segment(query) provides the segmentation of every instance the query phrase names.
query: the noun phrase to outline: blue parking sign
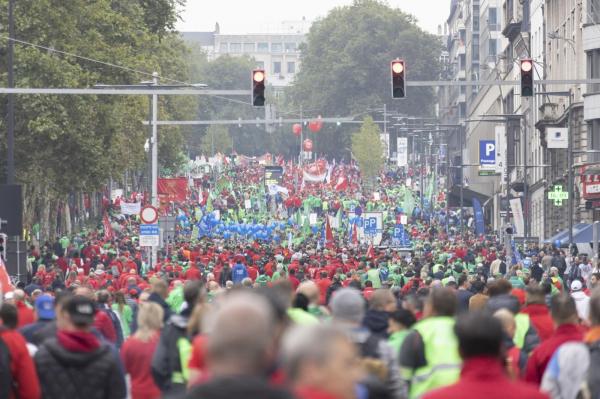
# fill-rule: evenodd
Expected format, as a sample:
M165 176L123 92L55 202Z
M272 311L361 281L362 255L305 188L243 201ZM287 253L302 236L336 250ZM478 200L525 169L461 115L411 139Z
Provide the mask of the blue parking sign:
M496 149L495 140L480 140L479 154L480 156L480 165L495 165L496 161Z

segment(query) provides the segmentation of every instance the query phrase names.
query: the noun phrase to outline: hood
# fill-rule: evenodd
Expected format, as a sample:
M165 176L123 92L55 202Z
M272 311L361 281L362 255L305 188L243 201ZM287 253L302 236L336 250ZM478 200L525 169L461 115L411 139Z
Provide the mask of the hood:
M388 320L389 316L387 312L374 310L368 310L365 315L363 321L363 325L369 329L372 333L377 334L382 334L387 335L388 324Z
M92 352L70 352L60 345L56 339L52 339L45 342L44 344L51 355L64 367L82 367L97 360L110 350L109 345L102 345L96 350Z

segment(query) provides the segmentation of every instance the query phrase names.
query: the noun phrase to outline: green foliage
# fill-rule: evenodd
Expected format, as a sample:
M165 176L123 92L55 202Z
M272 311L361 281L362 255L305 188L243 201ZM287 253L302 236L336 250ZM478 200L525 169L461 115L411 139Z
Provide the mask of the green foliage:
M384 165L383 150L383 145L380 139L380 130L371 117L365 117L360 130L352 135L352 153L360 168L363 178L368 181L372 182L379 173Z
M341 116L364 115L382 107L385 102L389 111L397 111L404 114L425 116L432 114L434 101L433 92L430 88L408 88L406 100L391 102L390 61L398 57L404 58L407 68L407 80L435 80L439 75L439 55L443 44L434 36L423 32L415 23L414 18L377 0L356 0L352 5L333 9L325 18L314 23L301 50L302 65L290 94L292 101L297 107L302 104L305 110L313 110L325 116ZM349 131L328 125L319 136L321 150L334 155L342 155L349 144Z
M151 77L131 70L152 72L181 81L188 80L187 50L178 34L170 32L176 20L178 0L133 0L129 1L103 0L92 1L84 0L20 0L15 3L16 36L22 40L128 68L120 68L22 44L15 44L16 86L23 87L85 88L98 84L134 84ZM149 131L141 122L148 119L149 101L147 97L125 96L22 95L16 97L16 162L17 180L22 183L46 188L48 197L60 198L77 191L93 191L102 188L111 176L118 177L126 170L144 170L146 163L143 146ZM160 126L159 131L159 159L162 167L175 167L181 163L183 136L180 128ZM196 98L173 96L160 98L159 119L191 118L197 106ZM6 127L4 118L0 122L0 159L5 159ZM0 84L7 86L6 57L0 57ZM0 21L6 21L7 0L0 0ZM7 24L0 24L0 35L7 36ZM0 107L1 114L6 115L6 101ZM0 170L2 181L4 170Z
M202 153L211 156L219 152L221 153L228 154L232 148L232 142L228 127L223 125L211 125L207 130L201 141L201 145Z

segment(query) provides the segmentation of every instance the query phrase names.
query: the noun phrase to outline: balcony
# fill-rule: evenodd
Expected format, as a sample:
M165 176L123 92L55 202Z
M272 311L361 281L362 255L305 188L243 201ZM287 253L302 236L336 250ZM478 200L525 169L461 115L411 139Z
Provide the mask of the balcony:
M583 28L583 32L582 37L583 47L584 51L589 51L597 49L600 49L600 24L586 24Z

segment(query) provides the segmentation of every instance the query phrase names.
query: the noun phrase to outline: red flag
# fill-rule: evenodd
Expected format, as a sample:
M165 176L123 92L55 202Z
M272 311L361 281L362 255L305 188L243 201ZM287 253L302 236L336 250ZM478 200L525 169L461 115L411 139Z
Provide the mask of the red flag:
M340 175L337 179L334 188L337 191L343 191L347 190L348 186L348 180L345 175Z
M161 202L185 202L187 198L188 192L188 182L187 178L183 177L179 177L177 178L160 178L157 183L158 189L158 194L160 198Z
M366 255L367 258L369 259L373 259L375 254L374 253L374 248L372 243L371 243L368 248Z
M353 228L352 240L352 244L358 244L358 232L356 223L354 223Z
M108 241L112 240L114 237L114 233L108 217L108 214L105 213L103 219L104 238Z
M330 226L329 216L326 216L325 238L325 246L328 248L333 248L333 239L334 239L331 227Z
M0 294L4 294L4 293L13 291L15 287L14 286L11 281L5 266L3 259L0 256Z

